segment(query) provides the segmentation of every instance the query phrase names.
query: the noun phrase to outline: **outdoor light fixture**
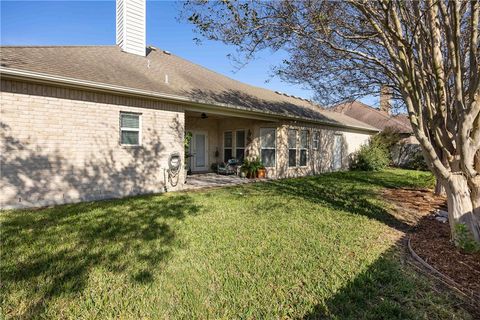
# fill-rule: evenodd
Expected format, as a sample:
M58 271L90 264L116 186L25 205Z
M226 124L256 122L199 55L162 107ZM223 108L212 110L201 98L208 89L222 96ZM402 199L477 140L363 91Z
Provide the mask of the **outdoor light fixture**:
M206 119L209 117L205 114L207 113L202 113L201 115L201 119Z

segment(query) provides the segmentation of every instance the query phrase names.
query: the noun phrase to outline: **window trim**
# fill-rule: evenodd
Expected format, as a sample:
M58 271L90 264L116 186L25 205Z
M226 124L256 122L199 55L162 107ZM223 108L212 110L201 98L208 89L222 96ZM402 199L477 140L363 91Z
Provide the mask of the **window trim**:
M320 132L317 130L313 130L312 139L312 150L319 150L320 144Z
M262 150L274 150L274 161L273 166L266 166L266 165L262 163L265 167L266 168L276 168L277 160L276 154L277 144L277 128L275 127L261 127L259 131L260 141L260 160L262 157ZM273 148L269 147L270 148L263 148L262 145L262 130L264 130L265 129L269 129L274 130L274 144Z
M119 142L122 147L138 147L142 145L142 113L124 111L120 111L119 116ZM126 127L122 127L122 115L133 115L138 116L139 120L139 127L137 128ZM126 144L122 143L122 132L125 131L131 131L138 132L138 144Z
M222 142L223 153L222 158L224 162L226 162L231 159L225 159L225 150L229 149L230 151L231 149L231 155L233 159L235 157L234 152L235 148L234 147L234 134L235 130L226 130L224 131L223 132L223 144ZM232 136L231 141L231 147L225 147L225 134L227 133L230 132Z
M287 165L288 163L288 168L294 168L298 167L298 151L297 153L298 145L298 132L299 130L295 128L289 128L287 134L287 140L288 154L288 158ZM289 140L289 135L290 131L295 131L295 147L293 148L290 147ZM295 150L295 165L290 165L290 150Z
M299 150L298 157L299 155L298 167L303 168L304 168L308 167L309 159L309 145L310 131L307 129L300 129L300 133L299 138L300 142L298 146L298 152ZM304 151L305 151L306 155L306 161L305 165L301 165L301 152ZM306 132L306 140L305 147L302 147L302 132Z
M234 143L231 144L234 145L234 151L235 159L239 160L238 157L237 153L237 149L243 149L244 158L245 160L245 154L247 143L246 144L247 134L247 130L245 129L236 129L235 132L235 136ZM237 132L243 132L244 134L244 146L239 148L238 145Z

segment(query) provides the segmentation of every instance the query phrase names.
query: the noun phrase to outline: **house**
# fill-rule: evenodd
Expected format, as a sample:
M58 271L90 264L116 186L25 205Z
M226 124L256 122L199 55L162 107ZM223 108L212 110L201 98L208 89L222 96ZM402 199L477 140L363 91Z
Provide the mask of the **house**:
M212 163L234 158L260 158L267 169L267 177L276 178L308 175L347 168L349 155L379 129L343 114L326 110L307 100L238 82L183 59L165 50L145 45L145 0L117 0L117 46L8 46L1 48L1 185L0 198L2 208L38 206L109 198L182 189L185 183L184 160L184 132L192 132L191 150L193 157L188 160L193 172L208 172Z
M376 128L381 131L388 129L395 131L400 135L401 139L392 150L392 158L395 165L400 166L404 166L421 152L421 147L413 132L410 122L406 114L402 114L392 115L388 95L384 93L381 93L380 105L379 109L374 108L359 101L355 101L345 102L337 105L332 108L335 111L359 120Z

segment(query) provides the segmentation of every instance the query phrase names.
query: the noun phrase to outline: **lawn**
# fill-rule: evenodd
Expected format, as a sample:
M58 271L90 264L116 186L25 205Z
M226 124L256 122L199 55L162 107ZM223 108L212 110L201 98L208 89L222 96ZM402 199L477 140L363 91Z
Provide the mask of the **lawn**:
M147 319L176 319L241 318L270 319L286 318L381 319L470 319L470 315L457 305L457 300L445 292L437 292L429 281L402 261L398 243L404 226L389 213L389 207L377 194L384 187L429 187L434 182L430 174L403 170L389 170L377 173L352 172L332 173L314 177L283 180L204 191L166 194L61 206L39 210L16 210L1 213L1 310L5 317L88 319L98 318Z

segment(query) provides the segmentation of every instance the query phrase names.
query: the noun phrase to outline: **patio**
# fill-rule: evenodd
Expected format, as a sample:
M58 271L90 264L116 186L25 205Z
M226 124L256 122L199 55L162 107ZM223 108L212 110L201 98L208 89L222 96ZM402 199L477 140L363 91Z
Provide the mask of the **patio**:
M219 187L230 186L242 184L251 183L256 181L256 179L249 179L241 178L235 175L222 175L215 173L205 173L201 174L195 174L187 176L186 182L183 190L203 189L204 188Z

